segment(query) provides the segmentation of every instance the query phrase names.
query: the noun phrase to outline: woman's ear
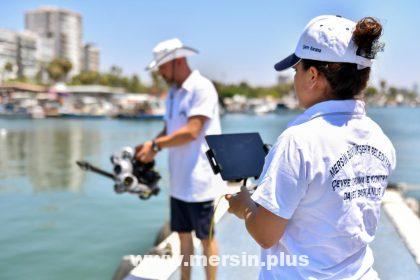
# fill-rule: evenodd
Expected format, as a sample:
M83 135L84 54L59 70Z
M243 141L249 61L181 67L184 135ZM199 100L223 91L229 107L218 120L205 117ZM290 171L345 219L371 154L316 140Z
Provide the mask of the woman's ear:
M319 73L318 69L313 66L312 65L309 69L309 71L308 71L310 75L311 81L316 81L318 79Z
M320 73L316 67L312 66L307 70L309 78L308 76L310 83L310 87L313 88L317 83L319 81Z

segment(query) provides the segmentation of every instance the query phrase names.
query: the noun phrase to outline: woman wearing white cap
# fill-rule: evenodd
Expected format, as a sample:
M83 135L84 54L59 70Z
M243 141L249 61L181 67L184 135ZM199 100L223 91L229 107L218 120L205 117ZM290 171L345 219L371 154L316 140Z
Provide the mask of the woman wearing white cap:
M381 46L378 41L382 31L381 23L372 18L365 18L356 23L338 16L320 16L309 22L300 38L294 53L274 66L276 70L281 71L291 67L295 69L294 87L299 103L306 110L294 120L280 136L268 155L255 193L251 196L244 187L237 196L227 195L232 213L245 220L247 230L262 247L260 279L377 279L378 275L373 269L373 256L369 244L374 238L379 219L381 200L387 185L387 178L395 168L396 160L394 147L378 125L366 116L362 93L368 82L372 60Z

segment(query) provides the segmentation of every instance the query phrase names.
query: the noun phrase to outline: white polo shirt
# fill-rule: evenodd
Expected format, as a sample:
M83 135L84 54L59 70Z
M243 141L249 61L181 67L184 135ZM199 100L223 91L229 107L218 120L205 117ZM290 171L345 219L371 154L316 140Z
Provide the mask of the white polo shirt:
M381 199L387 185L387 178L395 168L396 158L394 147L378 125L365 114L365 105L363 101L348 100L340 101L336 100L318 103L308 109L294 121L288 127L280 136L266 158L259 185L252 197L254 201L274 214L289 220L283 236L277 244L261 253L261 261L272 261L277 257L277 265L271 268L262 267L259 279L376 279L378 274L372 269L373 257L369 244L374 238L380 215Z
M214 175L205 153L209 149L205 139L205 135L221 133L221 128L219 114L218 96L215 88L211 81L204 77L195 69L183 83L181 88L172 87L169 91L166 100L166 112L164 118L167 130L167 134L171 134L187 124L189 117L200 115L208 118L201 133L196 140L190 142L184 145L169 148L170 193L172 197L189 202L200 202L212 200L225 191L226 183L218 176Z

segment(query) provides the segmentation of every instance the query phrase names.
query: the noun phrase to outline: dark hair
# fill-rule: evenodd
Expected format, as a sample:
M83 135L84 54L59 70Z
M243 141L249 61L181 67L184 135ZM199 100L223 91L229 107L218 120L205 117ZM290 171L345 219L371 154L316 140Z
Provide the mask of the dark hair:
M351 99L357 96L359 96L366 87L370 74L370 67L359 70L356 64L350 63L342 63L326 62L306 59L302 59L302 64L304 69L307 70L312 66L314 67L325 76L329 84L335 99ZM379 21L371 17L366 17L357 22L352 39L358 48L357 53L359 55L368 58L374 58L377 52L382 50L382 46L377 42L382 33L382 26Z

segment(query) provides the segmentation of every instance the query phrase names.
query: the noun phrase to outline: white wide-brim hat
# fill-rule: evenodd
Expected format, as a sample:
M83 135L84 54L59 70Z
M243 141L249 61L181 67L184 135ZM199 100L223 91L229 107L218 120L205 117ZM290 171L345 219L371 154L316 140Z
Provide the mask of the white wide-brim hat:
M184 46L182 42L177 38L167 40L159 43L154 47L153 52L154 59L150 62L146 68L146 70L151 71L155 70L161 65L177 58L186 57L194 55L198 53L198 51L190 47Z

